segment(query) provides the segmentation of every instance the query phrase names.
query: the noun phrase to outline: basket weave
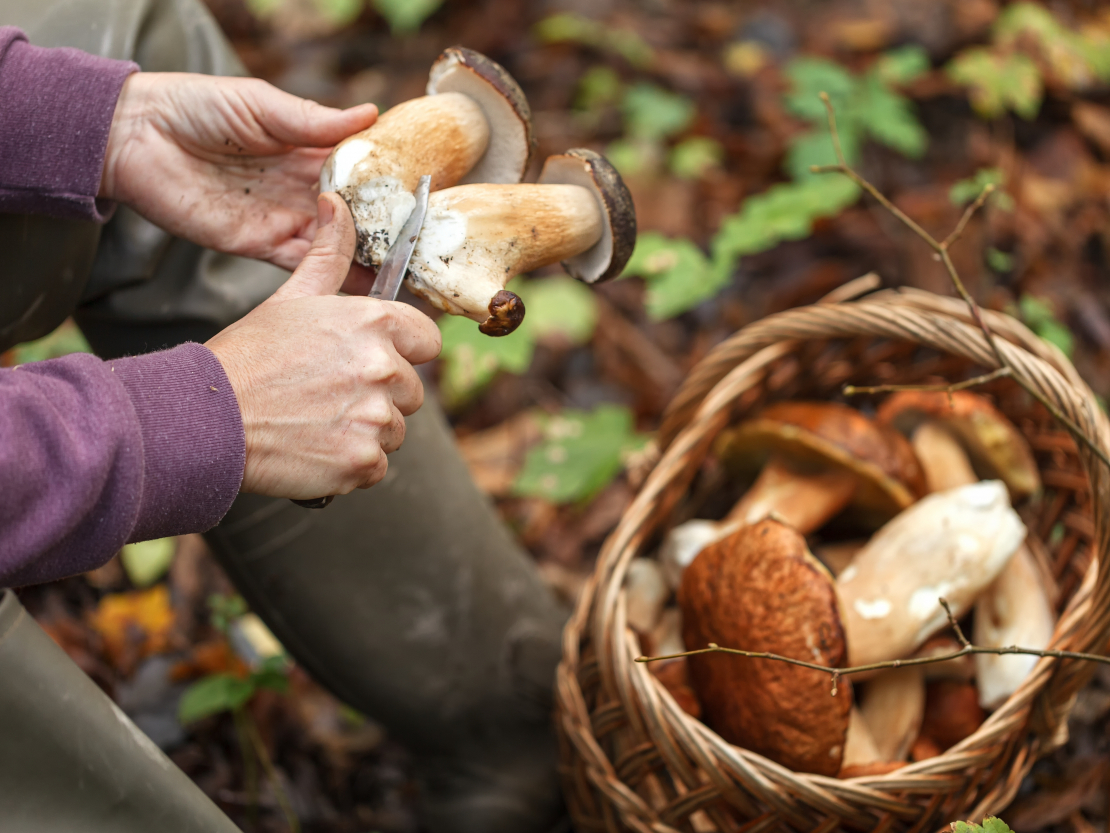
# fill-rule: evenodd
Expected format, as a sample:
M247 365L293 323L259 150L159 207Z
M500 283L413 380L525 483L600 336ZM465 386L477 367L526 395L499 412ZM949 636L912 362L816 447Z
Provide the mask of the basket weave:
M1076 694L1094 671L1090 663L1042 658L1019 690L972 735L945 753L885 775L843 780L791 771L755 753L730 745L705 725L687 715L641 663L638 639L626 625L622 585L629 561L650 551L667 528L683 519L681 511L716 435L727 425L777 399L837 397L843 383L862 385L952 382L997 368L992 351L960 301L911 290L879 292L859 301L825 303L781 313L748 326L714 349L692 372L667 411L656 440L658 458L639 493L603 547L594 573L566 629L556 695L563 787L578 832L634 830L647 833L784 830L829 833L835 830L932 831L958 818L978 818L1006 807L1037 757L1066 740L1066 720ZM1108 478L1098 459L1069 436L1038 403L1009 378L982 388L1029 438L1046 487L1039 501L1022 509L1033 547L1059 583L1059 617L1053 648L1101 653L1110 635L1110 572L1097 569L1108 546ZM1110 450L1110 426L1093 395L1064 356L1012 318L988 311L985 315L1015 373L1048 398L1097 446Z

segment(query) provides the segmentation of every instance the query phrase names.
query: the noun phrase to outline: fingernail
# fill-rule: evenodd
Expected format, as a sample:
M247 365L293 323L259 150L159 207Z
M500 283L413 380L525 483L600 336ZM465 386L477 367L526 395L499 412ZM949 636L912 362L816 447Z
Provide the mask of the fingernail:
M330 201L323 195L318 196L318 227L321 228L330 224L334 216L334 207Z

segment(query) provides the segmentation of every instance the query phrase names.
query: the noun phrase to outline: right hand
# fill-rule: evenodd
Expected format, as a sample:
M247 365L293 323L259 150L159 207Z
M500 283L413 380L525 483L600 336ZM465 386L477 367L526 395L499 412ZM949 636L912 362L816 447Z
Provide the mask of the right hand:
M423 402L423 386L413 366L435 358L442 347L438 328L429 318L405 304L360 297L335 296L348 274L356 245L354 222L346 205L337 194L320 194L318 201L318 230L311 248L288 281L257 308L206 343L223 365L238 400L246 437L246 461L242 491L296 499L309 499L371 487L387 473L387 454L401 446L405 432L404 416L414 413Z

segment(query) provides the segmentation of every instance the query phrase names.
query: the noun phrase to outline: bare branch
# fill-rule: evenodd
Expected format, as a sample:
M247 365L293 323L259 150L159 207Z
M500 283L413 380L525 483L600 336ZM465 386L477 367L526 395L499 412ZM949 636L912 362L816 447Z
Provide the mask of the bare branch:
M984 647L971 644L956 621L946 600L938 599L945 610L949 621L963 647L959 650L947 654L885 661L844 668L836 668L767 652L758 652L726 647L711 643L705 648L667 655L650 657L642 656L635 658L635 662L646 663L714 653L720 653L781 662L812 670L829 673L832 681L832 692L835 696L839 677L882 670L935 664L977 654L1006 655L1015 654L1079 660L1110 664L1110 656L1088 653L1046 649L1034 649L1015 646L997 647Z
M939 242L923 228L899 209L874 186L848 165L843 153L833 107L827 94L823 92L819 95L826 108L834 148L839 164L834 166L814 166L810 169L815 172L838 172L844 174L874 198L889 212L919 237L937 254L957 292L968 307L973 320L983 334L1000 368L1013 368L1006 359L993 333L984 320L980 308L963 283L949 255L947 247L958 238L971 214L990 191L986 188L967 211L955 230L943 243ZM1012 374L1014 381L1040 404L1071 433L1074 439L1092 453L1110 469L1110 457L1081 431L1078 426L1036 388L1017 374Z
M995 380L1012 376L1012 370L1008 367L1002 367L988 373L959 382L945 385L893 385L863 386L843 385L842 390L843 395L850 396L865 394L876 394L906 391L937 392L952 393L988 383Z
M955 228L945 240L941 243L941 247L947 250L962 234L971 218L979 208L983 206L986 200L995 189L994 184L988 183L984 187L978 196L966 209L960 219Z

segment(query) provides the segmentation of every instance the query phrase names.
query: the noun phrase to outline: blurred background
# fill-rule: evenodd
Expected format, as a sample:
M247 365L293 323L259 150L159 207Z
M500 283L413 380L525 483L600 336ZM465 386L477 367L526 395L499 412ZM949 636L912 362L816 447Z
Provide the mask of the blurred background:
M623 173L636 201L641 238L624 277L594 290L548 269L513 284L528 308L525 324L509 338L487 339L468 318L441 318L445 352L430 369L473 472L558 594L571 605L633 491L626 473L682 378L709 349L747 322L818 298L848 280L874 270L887 286L908 285L951 295L950 281L925 245L840 174L811 174L810 166L835 162L820 91L830 94L848 161L934 236L942 239L988 183L996 188L951 253L964 281L981 304L1013 313L1068 354L1097 394L1110 395L1110 11L1101 2L1002 3L991 0L844 0L763 3L657 0L206 0L250 71L287 91L339 107L374 101L382 110L423 93L429 65L447 45L462 44L502 62L529 95L539 144L533 178L547 155L582 145L605 153ZM406 755L371 721L338 704L295 668L238 599L196 535L133 546L96 573L20 593L25 603L78 663L246 830L302 830L416 832ZM1015 830L1106 831L1110 678L1104 667L1080 698L1068 746L1034 770L1007 820ZM78 331L71 325L3 356L4 364L38 360L85 347Z

